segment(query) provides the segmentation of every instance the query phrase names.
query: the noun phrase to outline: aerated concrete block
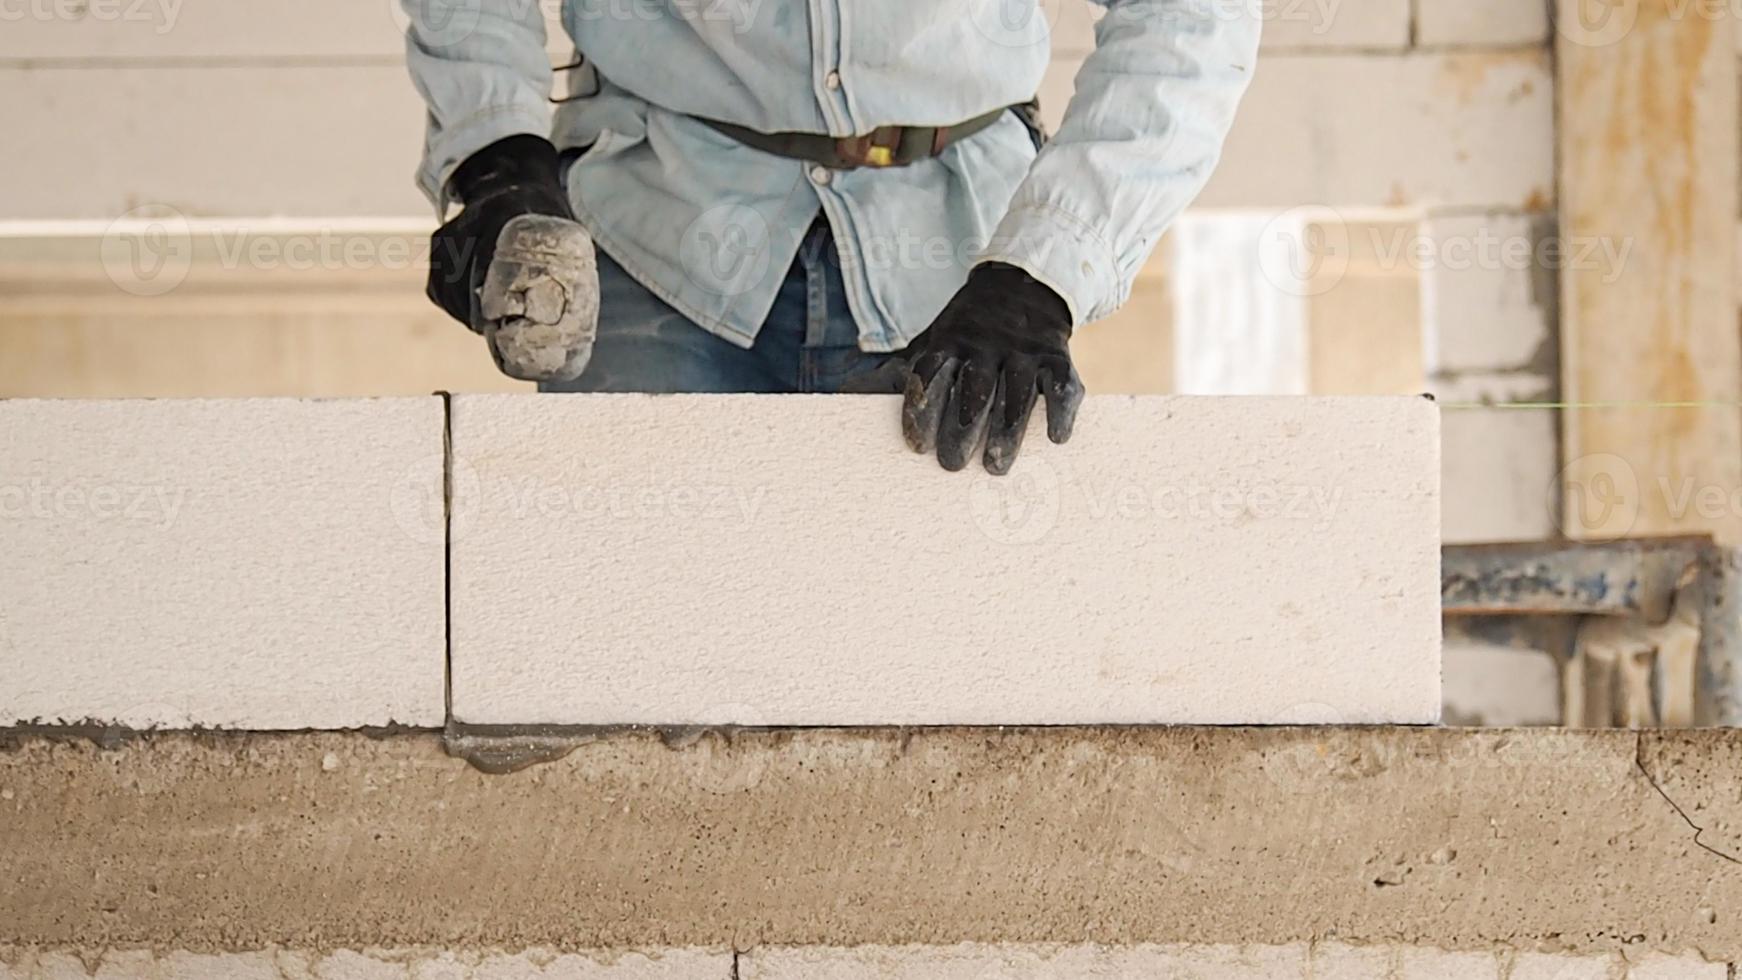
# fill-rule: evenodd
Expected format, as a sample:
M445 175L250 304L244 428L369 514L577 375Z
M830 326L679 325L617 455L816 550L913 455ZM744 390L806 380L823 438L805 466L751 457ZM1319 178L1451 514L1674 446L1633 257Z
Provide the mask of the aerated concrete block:
M440 724L444 716L443 549L441 509L443 414L439 398L351 401L0 401L0 726L19 723L284 729Z
M1070 445L1051 446L1038 424L1012 476L946 472L902 443L897 400L880 396L460 396L453 401L452 692L455 719L468 723L842 725L1170 723L1433 723L1440 707L1437 410L1422 398L1100 398L1087 401Z
M1416 43L1425 47L1448 46L1488 46L1546 44L1552 39L1549 10L1551 4L1545 0L1419 0Z
M1304 944L1281 946L1050 946L961 944L953 946L868 946L849 949L816 947L767 947L755 949L741 957L739 975L743 980L1102 980L1106 978L1186 978L1193 980L1306 980L1309 948Z
M110 950L21 950L0 945L0 980L409 980L731 980L733 959L730 952L680 949L647 952L615 950L586 954L537 949L509 953L496 950L423 948L318 951L285 949L242 952L194 953L170 949Z
M1194 208L1368 207L1545 210L1553 207L1555 188L1554 68L1547 51L1519 50L1498 52L1417 52L1398 54L1262 54L1217 168ZM1070 68L1055 64L1042 88L1042 106L1063 107ZM1286 145L1297 150L1287 166L1278 166L1274 147Z
M1312 945L1181 945L1081 946L1003 945L815 947L762 947L742 956L739 973L743 980L1106 980L1110 978L1174 978L1196 980L1624 980L1674 977L1724 980L1725 964L1707 964L1697 956L1674 958L1653 953L1649 966L1629 965L1618 956L1556 955L1506 950L1450 952L1432 948L1391 945L1352 946L1324 942Z
M1629 964L1627 976L1629 980L1725 980L1738 975L1742 970L1738 965L1708 962L1703 957L1692 953L1681 956L1673 956L1659 952L1646 952Z
M1626 964L1617 956L1578 956L1530 952L1511 953L1509 966L1503 961L1500 969L1496 971L1496 980L1611 980L1626 975Z

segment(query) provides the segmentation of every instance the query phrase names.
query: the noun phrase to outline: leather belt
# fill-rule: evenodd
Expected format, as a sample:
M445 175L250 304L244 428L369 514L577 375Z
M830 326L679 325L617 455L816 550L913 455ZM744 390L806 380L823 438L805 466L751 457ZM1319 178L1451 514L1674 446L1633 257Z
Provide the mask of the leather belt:
M734 124L699 117L695 117L712 128L751 147L780 156L808 161L833 169L877 168L906 165L921 159L938 155L950 145L975 134L996 122L1011 107L1003 107L954 125L933 127L883 126L866 134L850 137L835 137L825 134L794 132L764 133Z

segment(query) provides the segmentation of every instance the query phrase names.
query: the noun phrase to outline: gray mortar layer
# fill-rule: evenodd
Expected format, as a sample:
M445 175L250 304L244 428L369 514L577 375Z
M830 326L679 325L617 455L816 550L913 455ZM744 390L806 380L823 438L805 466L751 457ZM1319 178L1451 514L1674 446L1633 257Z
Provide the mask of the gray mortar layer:
M1034 942L1287 943L1322 939L1488 950L1500 945L1567 953L1655 949L1738 961L1742 948L1742 733L1182 728L834 730L715 733L677 742L639 731L585 738L569 754L509 775L489 775L448 754L436 734L149 734L101 746L82 738L0 733L0 944L197 950L427 946L485 949Z

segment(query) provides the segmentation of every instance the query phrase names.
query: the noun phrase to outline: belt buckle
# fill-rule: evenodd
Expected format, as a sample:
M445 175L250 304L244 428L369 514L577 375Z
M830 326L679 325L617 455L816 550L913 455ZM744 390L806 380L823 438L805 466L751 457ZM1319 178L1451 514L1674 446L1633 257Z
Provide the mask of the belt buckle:
M900 145L903 127L880 127L871 133L859 136L836 139L837 154L848 166L882 168L895 165L895 149Z

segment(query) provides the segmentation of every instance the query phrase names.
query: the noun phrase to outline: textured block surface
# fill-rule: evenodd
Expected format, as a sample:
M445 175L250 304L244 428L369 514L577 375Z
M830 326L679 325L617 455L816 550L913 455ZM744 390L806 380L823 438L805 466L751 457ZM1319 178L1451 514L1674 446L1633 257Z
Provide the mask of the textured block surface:
M247 952L193 953L171 949L29 949L0 945L0 980L495 980L1128 980L1568 980L1726 980L1727 964L1705 962L1699 955L1581 956L1498 950L1454 952L1397 945L1354 946L1322 942L1281 945L1052 945L1048 944L758 947L736 956L726 951L670 949L645 952L616 949L584 953L539 949L510 953L488 948L406 948L318 951L283 948Z
M1259 9L1262 22L1261 49L1269 53L1348 49L1371 51L1408 49L1410 42L1411 0L1266 0ZM1040 0L1040 9L1048 21L1054 58L1061 61L1084 56L1095 49L1095 25L1106 13L1100 5L1073 0ZM1231 5L1222 9L1238 15L1238 7Z
M249 952L193 953L174 950L21 950L0 946L0 980L732 980L731 952L681 949L634 952L620 949L583 954L545 949L533 949L511 953L490 949L409 948L319 951L281 948Z
M1417 43L1424 46L1455 45L1517 45L1546 43L1550 36L1549 2L1545 0L1418 0Z
M416 146L420 145L426 111L399 58L388 64L349 63L347 58L323 65L188 66L182 63L62 69L0 66L0 89L15 96L0 101L0 128L9 132L54 132L54 140L18 141L0 159L0 181L31 192L6 195L6 219L115 218L144 206L167 206L185 215L424 216L431 210L411 178ZM348 147L345 166L337 166L309 140L286 140L284 133L321 132L325 143ZM72 106L88 107L84 125L69 128L62 122ZM127 153L114 152L117 141L125 141ZM255 14L260 24L272 23L265 14Z
M1393 945L1353 946L1331 943L1286 945L1145 945L1127 946L959 945L953 946L769 947L752 950L741 958L738 975L744 980L1099 980L1114 978L1174 978L1194 980L1649 980L1671 976L1688 980L1724 980L1726 964L1709 964L1697 955L1674 957L1656 954L1633 964L1619 956L1580 956L1497 950L1452 952L1428 947Z
M837 725L862 724L1433 722L1439 709L1437 412L1420 398L1329 399L1097 398L1086 403L1072 444L1056 448L1037 430L1010 478L947 472L904 446L892 397L628 396L460 396L453 404L455 523L451 576L453 711L468 723Z
M434 725L444 718L443 557L440 515L442 410L439 398L354 401L0 401L0 723L110 723L141 727L335 728L396 723Z
M1504 52L1418 52L1406 54L1262 55L1218 167L1194 207L1290 207L1319 204L1335 208L1431 206L1541 210L1552 208L1555 193L1553 64L1545 51L1520 50ZM1279 167L1275 147L1297 148L1298 156Z
M1087 980L1103 978L1191 978L1195 980L1302 980L1307 976L1308 948L1304 944L1285 946L1079 946L987 945L965 944L954 946L859 947L852 949L809 947L767 948L750 951L740 962L740 980Z

